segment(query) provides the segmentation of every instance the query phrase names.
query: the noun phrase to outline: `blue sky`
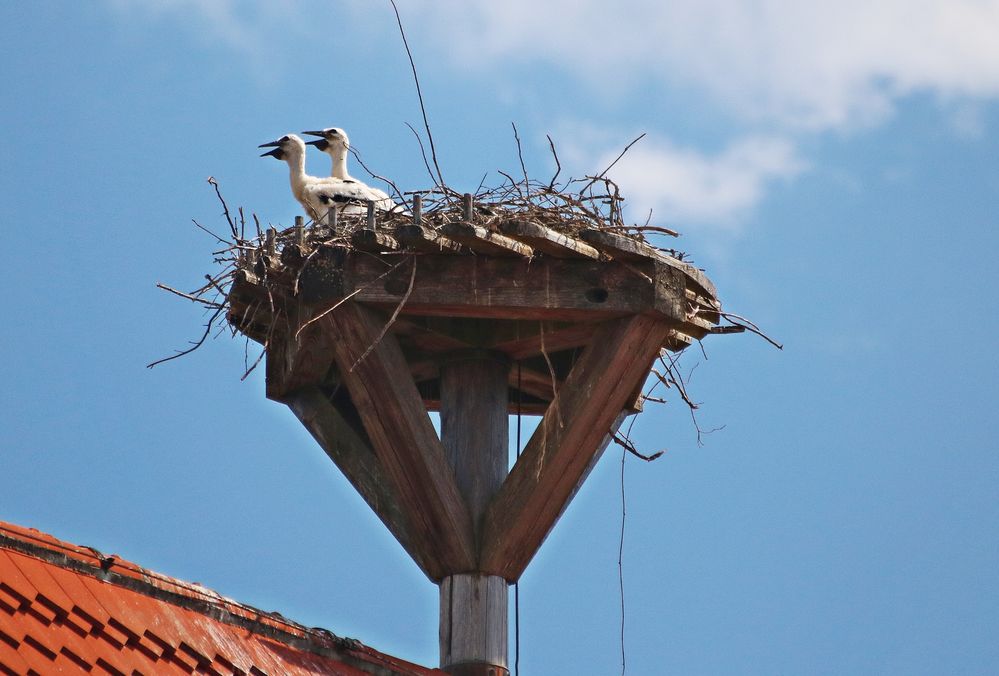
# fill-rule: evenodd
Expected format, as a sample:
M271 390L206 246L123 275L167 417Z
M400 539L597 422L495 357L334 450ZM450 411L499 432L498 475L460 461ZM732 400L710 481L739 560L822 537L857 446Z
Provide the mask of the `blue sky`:
M727 309L752 318L787 346L781 353L750 335L713 337L684 357L703 428L725 427L698 444L688 414L677 400L640 416L634 434L643 449L668 451L652 465L626 460L627 521L624 566L628 674L991 673L999 661L999 473L996 357L999 226L999 3L993 2L654 2L400 1L446 180L456 189L474 189L484 173L519 167L510 122L517 123L531 175L551 176L550 133L568 173L599 172L638 133L648 133L610 174L621 184L631 218L681 229L680 245L715 281ZM3 165L0 202L4 233L0 516L216 589L224 594L424 664L437 664L437 589L424 578L288 411L264 398L261 373L242 382L244 343L222 336L190 356L149 371L144 366L199 335L200 311L155 289L156 281L193 289L212 268L213 241L189 222L225 229L206 177L215 175L229 201L273 223L289 224L297 212L283 166L258 156L257 145L292 130L344 126L368 165L408 190L430 184L407 123L420 126L420 111L390 6L380 2L110 1L7 3L0 6ZM620 673L618 569L621 455L611 448L536 558L521 582L521 673ZM329 166L318 154L309 158L315 174Z

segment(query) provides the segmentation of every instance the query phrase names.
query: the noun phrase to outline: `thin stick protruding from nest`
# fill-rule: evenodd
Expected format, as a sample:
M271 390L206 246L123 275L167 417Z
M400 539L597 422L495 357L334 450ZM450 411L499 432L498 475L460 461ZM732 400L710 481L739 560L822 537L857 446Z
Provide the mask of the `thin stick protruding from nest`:
M437 159L433 137L430 128L418 75L412 53L409 47L402 21L395 0L390 0L395 14L400 32L407 55L409 59L414 79L425 127L426 129L431 150L431 155L435 168L437 172L438 186L441 190L445 190L445 184Z
M561 171L561 165L551 136L546 134L546 137L549 143L552 155L556 163L556 171L551 180L548 187L549 191L554 191L555 187L555 182Z
M665 450L661 450L649 455L644 454L639 451L630 440L615 433L612 436L612 441L616 444L620 446L633 455L646 462L651 462L664 455Z
M586 186L581 192L583 192L596 182L604 178L604 177L628 151L633 145L646 136L645 131L626 146L610 165L609 165Z
M215 188L215 192L224 209L224 215L232 233L233 239L238 238L238 233L236 225L231 216L227 204L221 194L219 185L217 181L214 177L210 176L206 181Z
M204 334L198 340L193 343L191 347L168 357L157 360L147 365L150 369L162 363L176 359L192 352L199 348L205 341L209 335L214 325L215 320L227 309L223 306L217 308L209 320L206 325Z

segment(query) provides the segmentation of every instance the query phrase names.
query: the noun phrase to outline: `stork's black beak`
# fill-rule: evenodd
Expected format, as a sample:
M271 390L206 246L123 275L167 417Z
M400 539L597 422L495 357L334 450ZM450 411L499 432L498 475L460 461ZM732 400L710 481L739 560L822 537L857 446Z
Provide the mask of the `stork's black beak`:
M280 160L283 159L283 150L279 147L277 147L272 150L261 154L260 157L272 156L276 159ZM271 145L270 143L266 145ZM265 147L264 145L260 147Z
M329 143L326 139L322 138L317 140L307 141L305 145L312 145L321 151L325 151L329 146Z
M300 132L305 135L321 137L325 137L325 135L323 131L302 131L304 132Z
M267 143L261 144L257 147L259 148L272 147L277 147L281 146L281 141L273 141Z

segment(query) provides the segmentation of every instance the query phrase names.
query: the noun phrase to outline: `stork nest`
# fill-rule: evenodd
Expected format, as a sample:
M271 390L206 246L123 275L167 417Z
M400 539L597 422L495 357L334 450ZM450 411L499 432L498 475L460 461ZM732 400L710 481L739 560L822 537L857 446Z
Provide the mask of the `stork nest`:
M615 182L603 176L588 176L558 185L553 181L547 184L525 178L519 181L500 171L506 180L497 187L480 187L470 196L472 201L472 219L476 225L497 232L499 223L513 219L527 220L570 237L587 230L599 230L625 236L651 246L676 259L689 262L685 253L674 248L658 246L648 236L678 237L679 233L672 229L648 224L627 224L623 217L624 198ZM445 186L401 193L390 181L398 205L394 210L376 212L375 230L390 234L398 227L413 224L412 210L417 195L422 203L420 226L437 231L447 224L469 221L463 201L468 197ZM352 249L351 235L359 229L372 227L364 213L339 214L334 230L325 218L319 223L307 222L307 241ZM269 246L271 240L279 250L297 237L294 227L275 229L269 234L261 231L257 222L257 236L245 237L245 223L238 237L234 223L229 222L237 249L256 250Z

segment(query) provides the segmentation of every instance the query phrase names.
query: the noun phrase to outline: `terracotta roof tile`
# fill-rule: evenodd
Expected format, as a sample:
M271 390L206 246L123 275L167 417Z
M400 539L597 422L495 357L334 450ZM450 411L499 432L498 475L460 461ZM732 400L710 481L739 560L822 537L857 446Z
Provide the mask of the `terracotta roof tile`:
M0 522L0 673L17 675L63 673L170 675L195 673L225 676L282 676L315 675L362 676L366 674L424 676L444 673L409 663L323 630L308 629L274 613L267 613L228 599L204 587L161 575L114 556L66 543L44 533Z

